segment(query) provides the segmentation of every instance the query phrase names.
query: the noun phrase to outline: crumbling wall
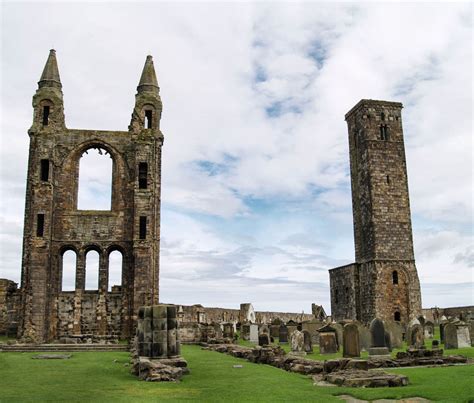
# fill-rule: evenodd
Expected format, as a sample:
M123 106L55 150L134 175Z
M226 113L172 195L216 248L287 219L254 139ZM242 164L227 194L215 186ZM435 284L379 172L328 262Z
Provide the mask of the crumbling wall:
M17 333L20 309L20 292L17 287L17 283L7 279L0 279L0 334L15 337Z

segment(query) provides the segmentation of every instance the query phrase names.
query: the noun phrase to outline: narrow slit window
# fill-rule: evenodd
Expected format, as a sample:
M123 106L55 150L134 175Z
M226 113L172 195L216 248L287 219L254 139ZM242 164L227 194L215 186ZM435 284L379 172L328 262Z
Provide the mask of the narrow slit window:
M381 120L384 121L385 121L385 115L383 111L381 114Z
M47 159L42 159L40 165L40 172L41 180L46 182L49 181L49 160Z
M388 140L388 129L387 125L381 125L380 128L380 139L386 141Z
M47 105L43 107L43 125L45 126L49 124L49 118L50 110L50 106Z
M153 128L152 127L152 121L153 111L151 110L145 110L145 127L149 129Z
M399 311L396 311L394 314L394 320L398 322L402 321L401 320L401 315Z
M388 175L386 175L386 181L389 186L391 182L390 176Z
M139 163L139 172L138 177L139 185L139 189L147 189L147 181L148 171L148 167L146 162L141 162L143 163Z
M398 273L396 270L392 272L392 276L393 284L398 284L399 280L398 277Z
M44 233L44 214L38 214L37 217L37 226L36 233L37 237L43 237Z
M139 221L139 239L146 239L147 231L147 217L145 216L140 216Z

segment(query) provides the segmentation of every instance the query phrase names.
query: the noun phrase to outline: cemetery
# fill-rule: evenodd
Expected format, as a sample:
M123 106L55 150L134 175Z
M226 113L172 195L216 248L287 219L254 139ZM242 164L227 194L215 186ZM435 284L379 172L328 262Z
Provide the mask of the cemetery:
M21 286L8 279L0 279L0 402L40 400L97 401L154 401L158 400L235 401L326 401L418 398L422 401L474 401L472 382L474 371L474 306L422 309L421 287L415 262L400 102L362 99L344 116L348 126L354 233L355 263L329 269L330 314L314 302L309 313L257 311L248 300L237 309L163 303L160 296L160 244L161 160L164 137L160 127L162 104L152 56L147 56L139 82L128 131L79 130L66 128L61 83L55 50L51 50L33 98L33 124L29 131L30 141ZM104 213L77 209L76 200L79 160L88 150L97 148L110 155L114 162L112 209ZM70 250L76 254L74 291L62 290L63 255ZM98 290L86 290L86 255L92 251L99 253ZM122 284L108 289L109 257L114 252L122 253Z

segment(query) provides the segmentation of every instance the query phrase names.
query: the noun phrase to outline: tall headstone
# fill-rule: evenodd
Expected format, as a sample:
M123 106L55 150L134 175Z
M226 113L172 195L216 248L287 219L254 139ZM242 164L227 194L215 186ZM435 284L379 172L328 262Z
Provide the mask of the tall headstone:
M291 342L290 343L292 352L303 352L304 350L304 334L298 330L296 330L291 333L290 338Z
M343 357L360 357L360 349L359 332L357 324L347 324L344 326L343 339Z
M270 336L275 338L279 337L279 331L280 325L272 325L274 324L270 325Z
M417 348L423 348L424 346L424 334L423 327L419 324L414 324L409 330L408 334L410 335L409 342L410 347Z
M285 326L287 325L282 324L279 328L279 343L288 343L288 328Z
M313 352L312 341L312 337L309 331L304 330L302 331L304 338L304 346L303 348L306 353L311 353Z
M370 328L372 344L369 350L369 355L389 355L389 350L386 345L386 341L385 330L384 325L382 320L376 318L371 321Z
M336 338L336 333L320 333L319 341L320 353L323 354L330 354L337 353L338 349Z
M254 324L250 324L249 339L250 342L258 344L258 325Z
M424 325L424 334L425 338L427 338L432 339L434 336L434 326L433 322L429 321L426 321Z
M250 324L242 324L241 327L241 331L240 335L243 340L250 340Z
M403 329L400 323L399 322L391 321L385 321L384 324L386 330L389 334L390 336L390 342L391 348L396 348L398 349L402 348L403 344Z
M372 347L385 347L385 330L383 322L379 319L375 318L371 323L370 328L372 344Z
M223 324L223 337L226 338L233 339L234 335L234 325L231 323L227 323Z

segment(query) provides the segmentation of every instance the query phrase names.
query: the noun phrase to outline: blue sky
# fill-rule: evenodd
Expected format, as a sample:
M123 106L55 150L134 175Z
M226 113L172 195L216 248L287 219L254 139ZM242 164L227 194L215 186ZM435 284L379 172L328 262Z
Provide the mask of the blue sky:
M22 227L29 129L32 114L31 99L50 47L56 48L65 99L66 124L70 128L126 130L133 106L135 90L146 55L153 54L164 107L161 128L164 133L162 215L161 297L164 302L234 307L243 302L252 302L257 310L310 311L312 301L329 309L328 269L354 260L347 131L343 115L362 98L393 100L404 103L403 118L416 256L424 307L472 304L474 253L472 227L472 5L468 3L108 3L2 3L2 8L2 106L0 168L0 276L20 281ZM92 179L98 168L92 161L82 173L88 203L103 200L109 177Z

